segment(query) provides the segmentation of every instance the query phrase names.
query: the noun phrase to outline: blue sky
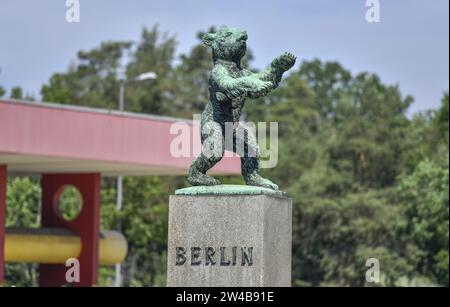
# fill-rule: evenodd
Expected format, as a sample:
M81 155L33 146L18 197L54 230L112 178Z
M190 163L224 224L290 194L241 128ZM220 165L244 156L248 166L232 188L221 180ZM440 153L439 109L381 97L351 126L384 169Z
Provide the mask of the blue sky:
M81 22L69 24L65 20L65 0L0 0L0 84L8 89L19 84L29 93L38 96L42 84L46 82L53 73L65 71L78 50L92 48L106 40L138 40L143 26L151 27L158 22L161 29L176 35L179 44L177 52L187 52L197 42L196 33L213 25L225 25L236 26L247 30L249 34L249 45L255 52L254 66L262 68L283 51L293 52L301 61L316 58L324 60L337 60L354 73L365 71L377 73L385 83L399 84L403 94L413 95L416 101L412 107L411 112L439 107L443 91L449 91L449 0L381 0L381 23L370 24L365 21L365 0L226 0L81 0Z

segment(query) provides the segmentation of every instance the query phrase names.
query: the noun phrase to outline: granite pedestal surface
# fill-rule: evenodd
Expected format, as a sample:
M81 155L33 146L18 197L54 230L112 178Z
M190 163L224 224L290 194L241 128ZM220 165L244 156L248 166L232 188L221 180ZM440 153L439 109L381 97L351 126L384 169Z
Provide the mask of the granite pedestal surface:
M226 185L208 187L195 187L178 190L169 199L169 229L167 285L178 287L258 287L272 286L291 287L291 252L292 230L292 201L282 192L258 187Z

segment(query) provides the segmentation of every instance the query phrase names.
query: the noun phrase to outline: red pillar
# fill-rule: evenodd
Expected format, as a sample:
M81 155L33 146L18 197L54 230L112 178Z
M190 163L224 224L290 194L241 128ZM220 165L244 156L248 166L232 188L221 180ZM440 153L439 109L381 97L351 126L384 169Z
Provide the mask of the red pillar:
M98 276L100 208L100 174L53 174L42 176L42 227L60 227L70 229L81 238L82 248L81 253L78 258L80 266L80 282L72 284L75 286L79 286L83 287L96 285ZM81 212L74 220L68 221L61 216L58 209L59 203L59 197L61 193L68 184L77 188L82 196L83 204ZM40 286L59 286L68 284L65 277L68 269L64 264L40 264Z
M6 212L6 198L7 176L7 169L5 165L0 165L0 286L2 286L4 281L4 256L5 234Z

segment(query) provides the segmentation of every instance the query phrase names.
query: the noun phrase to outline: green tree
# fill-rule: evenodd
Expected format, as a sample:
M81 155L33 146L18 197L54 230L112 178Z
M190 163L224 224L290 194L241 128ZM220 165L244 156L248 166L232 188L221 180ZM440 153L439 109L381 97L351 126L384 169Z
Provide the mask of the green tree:
M16 86L11 89L10 98L15 99L23 99L23 90L20 86Z
M418 164L415 170L411 175L403 177L398 186L398 195L405 208L405 215L408 219L404 230L406 234L411 236L413 240L422 251L422 255L417 264L418 272L429 277L439 284L449 286L449 256L448 252L449 248L449 166L448 164L449 158L448 153L443 158L440 164L429 160L425 160Z
M176 68L174 73L177 86L174 101L174 105L176 109L175 114L181 117L190 118L194 113L198 114L202 112L205 105L209 98L208 95L208 81L212 67L212 58L209 48L202 44L198 44L192 48L189 54L182 54L180 57L180 63Z
M441 107L437 110L429 110L414 115L411 121L408 129L409 131L403 142L407 148L407 150L403 156L403 164L402 169L407 173L412 173L418 164L426 159L438 161L449 152L449 136L448 132L449 122L448 108L449 104L448 99L448 95L446 92L441 101Z
M57 73L50 78L49 84L42 86L41 93L44 101L72 104L93 107L112 109L118 108L118 100L119 82L118 77L121 67L120 62L124 54L131 46L131 42L108 42L102 43L99 47L86 52L82 51L78 52L77 58L77 62L72 64L67 73Z
M7 186L7 212L6 227L11 228L16 227L37 228L41 224L38 216L40 195L41 193L38 181L34 178L24 177L22 178L9 178ZM36 264L22 263L7 263L5 267L5 286L37 286Z
M156 73L158 77L156 79L144 84L129 85L126 92L126 109L135 112L170 115L176 110L173 101L174 84L173 79L173 61L175 57L175 51L176 43L175 38L167 33L163 33L159 30L158 26L154 26L151 30L145 28L142 30L141 39L137 46L137 49L131 54L131 59L127 65L126 70L127 79L130 80L142 73L151 71Z
M352 79L351 73L343 68L338 62L323 62L317 59L309 62L303 62L299 70L299 73L302 79L306 81L315 94L315 100L319 113L325 118L333 118L337 115L335 112L336 108L342 97L350 93L350 83Z
M435 117L434 124L437 130L438 130L443 142L442 143L446 145L446 150L448 153L449 139L449 94L445 92L444 96L441 101L441 106L437 113Z

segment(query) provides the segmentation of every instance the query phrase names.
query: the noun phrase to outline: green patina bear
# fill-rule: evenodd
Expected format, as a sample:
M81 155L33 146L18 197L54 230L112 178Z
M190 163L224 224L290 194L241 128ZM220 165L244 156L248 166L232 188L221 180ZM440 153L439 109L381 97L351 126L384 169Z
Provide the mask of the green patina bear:
M242 174L247 185L266 187L278 191L278 186L269 180L259 176L259 148L255 138L251 133L239 133L245 129L239 121L242 109L246 98L256 98L264 96L277 87L282 78L282 74L291 68L295 63L296 57L289 53L285 53L273 60L267 69L259 73L254 73L241 67L241 60L246 52L247 33L236 28L224 27L217 32L205 34L202 39L206 45L212 48L214 65L209 83L210 100L201 116L201 140L203 145L203 153L195 159L190 168L188 182L195 186L208 186L221 184L218 180L205 173L222 159L225 149L240 153L241 159L241 166ZM225 123L233 123L233 145L225 144ZM237 144L243 144L243 155Z

